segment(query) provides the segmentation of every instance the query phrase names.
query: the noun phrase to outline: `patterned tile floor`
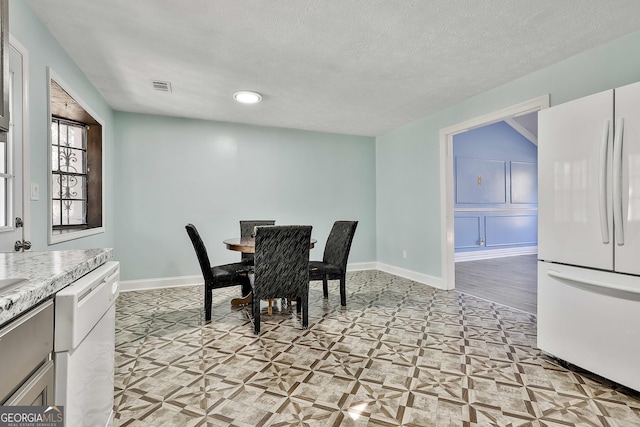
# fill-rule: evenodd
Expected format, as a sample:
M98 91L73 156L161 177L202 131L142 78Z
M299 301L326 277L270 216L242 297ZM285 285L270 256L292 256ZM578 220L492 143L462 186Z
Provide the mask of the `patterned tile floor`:
M211 324L203 324L201 287L182 288L124 293L117 303L116 348L115 426L442 426L640 426L640 394L574 368L567 368L536 350L536 321L535 316L453 291L443 291L375 270L348 274L346 309L339 306L338 282L330 282L330 299L322 300L321 282L311 283L309 329L302 331L294 308L285 307L263 316L261 337L254 336L249 308L230 308L229 300L239 292L234 288L214 292L214 312Z

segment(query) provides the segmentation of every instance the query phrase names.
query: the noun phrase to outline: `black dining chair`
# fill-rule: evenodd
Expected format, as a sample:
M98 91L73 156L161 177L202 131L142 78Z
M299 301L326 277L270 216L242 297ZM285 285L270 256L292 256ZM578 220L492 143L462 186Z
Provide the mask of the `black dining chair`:
M211 266L209 257L205 246L196 228L193 224L187 224L185 227L195 250L204 279L204 301L205 321L211 321L212 312L212 290L222 288L240 285L244 288L248 288L248 275L249 267L243 263L234 263L215 266Z
M310 261L309 266L310 281L323 280L323 292L324 298L328 298L328 280L340 279L340 300L342 306L346 306L346 272L348 257L358 221L336 221L331 230L326 243L323 257L323 261Z
M240 234L241 238L250 238L254 237L253 235L255 227L260 226L275 225L275 220L240 220ZM253 265L254 259L254 254L250 253L244 253L244 251L241 255L241 262L248 264Z
M255 237L255 249L254 272L251 276L252 280L253 296L252 304L254 321L254 334L260 334L260 301L266 299L297 297L297 312L302 314L302 329L308 329L309 256L311 234L312 226L297 226L289 225L283 226L257 227Z

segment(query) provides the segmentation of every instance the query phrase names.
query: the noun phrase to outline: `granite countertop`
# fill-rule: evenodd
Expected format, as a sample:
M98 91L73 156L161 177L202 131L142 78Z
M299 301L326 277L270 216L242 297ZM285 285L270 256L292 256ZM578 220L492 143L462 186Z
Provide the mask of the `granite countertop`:
M79 278L103 264L112 257L112 249L108 248L103 249L69 250L38 252L26 252L0 253L0 279L14 279L23 278L30 281L17 287L0 290L0 325L5 323L50 297Z

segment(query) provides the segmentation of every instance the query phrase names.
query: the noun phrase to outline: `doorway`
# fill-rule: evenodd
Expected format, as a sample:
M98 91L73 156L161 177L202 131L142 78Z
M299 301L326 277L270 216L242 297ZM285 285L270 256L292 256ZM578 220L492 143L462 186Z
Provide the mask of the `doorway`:
M455 287L458 291L535 314L537 310L537 162L538 158L537 141L537 111L456 134L453 139L454 173L454 215Z
M10 118L9 131L2 134L3 156L2 163L4 186L5 191L2 195L3 219L0 229L0 252L14 251L16 243L20 243L26 250L25 242L30 242L30 211L29 207L30 193L30 181L28 131L27 81L28 59L26 49L10 35L9 54L9 106Z
M455 135L474 129L515 117L535 112L549 107L549 94L514 106L508 107L440 130L440 148L441 208L441 213L442 271L443 284L446 289L455 289L455 252L454 245L455 239L454 216L454 184L453 139Z

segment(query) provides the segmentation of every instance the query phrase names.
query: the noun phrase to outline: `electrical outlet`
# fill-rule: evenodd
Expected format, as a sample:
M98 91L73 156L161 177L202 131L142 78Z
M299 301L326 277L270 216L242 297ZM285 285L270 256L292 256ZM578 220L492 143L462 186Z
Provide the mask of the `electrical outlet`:
M404 250L402 252L403 259L404 257L406 260L407 256L407 252L408 251Z

